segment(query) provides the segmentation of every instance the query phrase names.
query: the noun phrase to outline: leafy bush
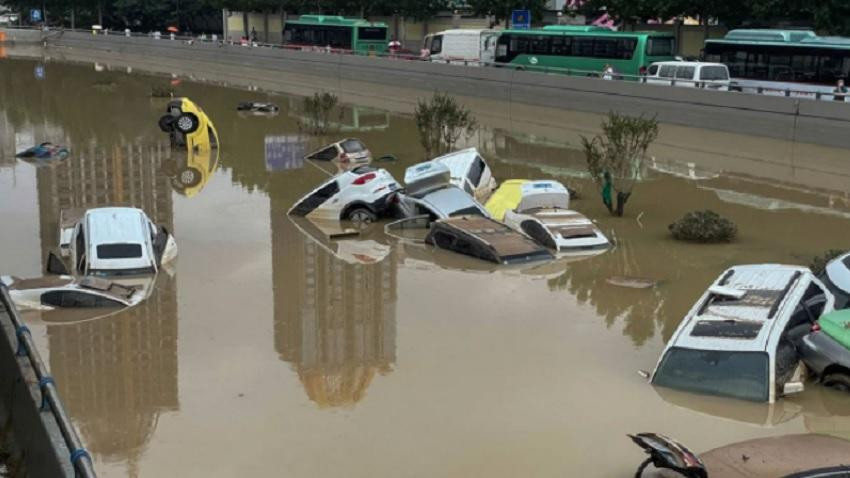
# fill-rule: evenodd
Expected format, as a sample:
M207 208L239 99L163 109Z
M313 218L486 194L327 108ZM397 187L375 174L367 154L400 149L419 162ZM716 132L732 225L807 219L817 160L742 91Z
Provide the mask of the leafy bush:
M306 129L309 134L316 135L322 135L327 133L330 127L331 121L331 114L338 103L338 97L332 93L325 92L321 93L316 93L311 97L304 98L303 107L306 118L306 124L302 125L302 128Z
M674 223L669 225L668 228L675 239L689 241L704 243L731 242L737 234L737 227L733 222L725 218L710 210L703 211L695 211L687 213L679 220Z
M847 251L836 249L831 249L826 251L822 254L813 258L808 268L816 275L821 274L825 269L827 264L832 260L841 255Z
M658 123L655 117L630 117L611 112L601 125L602 132L591 139L581 136L589 173L600 190L604 204L612 215L623 216L624 207L632 192L635 182L648 148L658 135ZM613 199L616 193L616 205Z
M425 150L428 159L445 154L453 150L456 142L463 135L470 136L474 133L477 126L477 121L469 110L447 94L435 93L430 100L419 100L415 111L415 117L421 143Z

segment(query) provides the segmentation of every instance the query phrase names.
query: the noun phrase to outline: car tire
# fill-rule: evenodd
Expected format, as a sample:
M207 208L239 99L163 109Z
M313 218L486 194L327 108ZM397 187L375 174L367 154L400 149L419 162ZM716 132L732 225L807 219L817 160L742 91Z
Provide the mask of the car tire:
M201 182L202 176L200 172L193 168L187 168L179 172L177 178L180 184L187 188L195 186Z
M173 131L175 119L172 115L166 114L159 118L158 124L161 130L166 133Z
M376 214L367 208L363 207L355 207L347 211L346 218L360 227L368 226L377 220Z
M823 382L824 386L831 388L838 391L846 392L850 392L850 375L843 373L840 372L836 373L832 373L827 375L823 378Z
M177 130L178 130L184 134L188 134L193 132L197 130L199 125L199 121L197 117L190 113L188 114L183 114L178 117L177 118L174 124Z

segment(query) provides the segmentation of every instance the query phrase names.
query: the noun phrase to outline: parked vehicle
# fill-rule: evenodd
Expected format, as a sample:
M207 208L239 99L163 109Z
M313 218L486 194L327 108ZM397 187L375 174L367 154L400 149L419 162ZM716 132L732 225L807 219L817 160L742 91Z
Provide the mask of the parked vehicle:
M313 190L293 205L287 214L315 219L336 220L348 220L361 224L370 224L379 218L392 214L397 200L397 193L402 187L386 170L373 168L369 166L360 166L332 177Z
M262 115L274 115L278 113L280 108L276 104L265 102L240 102L237 106L237 111L247 113Z
M52 255L48 260L48 272L65 274L69 272L79 275L124 276L156 273L160 267L174 260L177 254L177 245L169 231L163 227L155 225L142 210L128 207L109 207L84 210L63 210L60 214L60 253L70 261L70 267L66 267Z
M823 273L819 277L835 297L836 301L835 309L839 309L850 308L850 251L830 261L825 268Z
M475 147L461 150L433 159L433 161L446 165L450 170L451 183L467 192L478 201L485 202L495 189L497 185L490 169Z
M714 89L728 92L730 84L728 67L720 63L673 61L651 63L645 81L649 84L655 84L685 87L690 87Z
M377 54L386 53L388 46L388 26L381 22L370 22L364 19L354 18L345 18L341 16L315 15L302 15L296 19L287 19L284 26L283 35L283 44L290 48L314 49L322 51L331 50L341 50L350 51L356 54Z
M439 220L431 224L425 242L440 248L471 256L498 264L513 264L552 259L552 254L546 249L523 235L492 219L478 215L463 215Z
M639 467L635 477L640 478L650 463L657 469L669 470L688 478L706 478L711 477L734 478L776 477L789 478L845 478L850 475L850 467L846 463L846 458L850 453L850 442L834 437L815 434L800 434L754 439L728 445L711 450L698 456L676 441L663 435L652 433L641 433L628 436L650 456Z
M322 161L336 161L343 164L369 164L372 160L372 156L370 151L360 140L352 138L348 138L325 146L318 150L307 155L306 159Z
M8 287L9 294L16 306L22 309L48 310L59 307L64 308L125 307L136 305L144 299L144 294L135 288L119 284L109 280L89 276L77 278L70 276L64 275L30 279L23 279L7 276L0 277L0 282Z
M500 220L510 227L525 234L544 246L563 254L597 254L605 251L611 245L606 236L585 216L569 209L569 191L558 181L544 180L532 181L515 179L505 181L486 203L486 208L493 218Z
M38 166L50 164L57 161L61 161L68 158L70 153L66 147L48 142L45 142L29 148L16 154L15 157L24 161Z
M218 147L218 134L212 122L199 106L187 98L176 98L168 103L165 114L160 118L158 123L160 128L163 132L169 133L172 145L176 147L186 147L192 150L202 150Z
M449 63L467 64L476 65L492 63L495 59L495 50L499 32L489 29L452 29L426 35L423 41L423 52L430 60Z
M818 379L825 386L841 391L850 392L850 309L834 311L821 317L810 333L804 337L798 349L801 357L812 375Z
M820 315L833 311L834 297L808 268L772 264L735 266L725 271L708 289L688 313L666 346L652 374L648 376L653 385L701 393L773 403L778 397L803 390L802 373L796 347Z

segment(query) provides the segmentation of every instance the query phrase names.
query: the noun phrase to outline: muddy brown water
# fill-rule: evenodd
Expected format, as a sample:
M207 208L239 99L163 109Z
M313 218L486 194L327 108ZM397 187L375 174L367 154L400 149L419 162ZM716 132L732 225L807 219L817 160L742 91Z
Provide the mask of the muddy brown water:
M287 208L325 176L312 166L286 170L270 151L299 132L300 98L184 82L176 90L200 103L215 122L221 137L220 157L195 158L199 180L181 174L181 160L155 125L166 101L149 97L152 86L168 85L168 78L95 70L89 65L44 64L43 80L35 78L36 61L0 60L0 273L28 277L40 275L47 251L56 246L60 209L132 203L175 232L180 254L173 275L159 274L153 295L138 307L103 318L59 312L25 314L101 476L269 476L332 477L417 476L629 476L643 457L624 434L649 430L674 436L698 452L757 437L802 433L824 433L850 439L850 398L810 385L804 393L769 406L653 389L635 371L651 368L685 312L714 277L731 264L764 262L805 263L823 250L850 246L850 164L844 151L666 126L622 219L609 217L583 172L581 152L557 130L592 131L596 117L569 115L539 128L482 121L482 131L468 141L487 157L497 178L555 178L582 192L572 206L597 221L618 247L591 259L557 262L529 270L503 269L417 244L399 244L374 231L358 242L326 242L287 218ZM397 177L423 155L411 116L374 109L367 101L344 105L336 137L360 137L377 156L392 153L401 160L385 165ZM704 246L672 241L666 225L688 211L710 208L738 223L740 236L733 244ZM44 140L70 145L72 158L55 166L37 167L14 160L14 151ZM235 105L244 100L270 100L282 107L273 118L238 116ZM621 288L607 282L614 276L646 277L659 282L651 289ZM791 162L772 162L793 149ZM557 118L556 112L540 111L540 117Z

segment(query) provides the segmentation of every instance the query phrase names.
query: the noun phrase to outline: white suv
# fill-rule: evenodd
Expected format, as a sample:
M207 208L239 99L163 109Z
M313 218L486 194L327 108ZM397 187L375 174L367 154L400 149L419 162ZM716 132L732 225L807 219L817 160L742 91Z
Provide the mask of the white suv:
M694 392L725 396L754 401L773 402L780 396L802 390L802 372L796 346L818 318L834 309L834 296L806 267L766 264L735 266L725 271L709 288L689 312L668 343L651 376L651 384Z

